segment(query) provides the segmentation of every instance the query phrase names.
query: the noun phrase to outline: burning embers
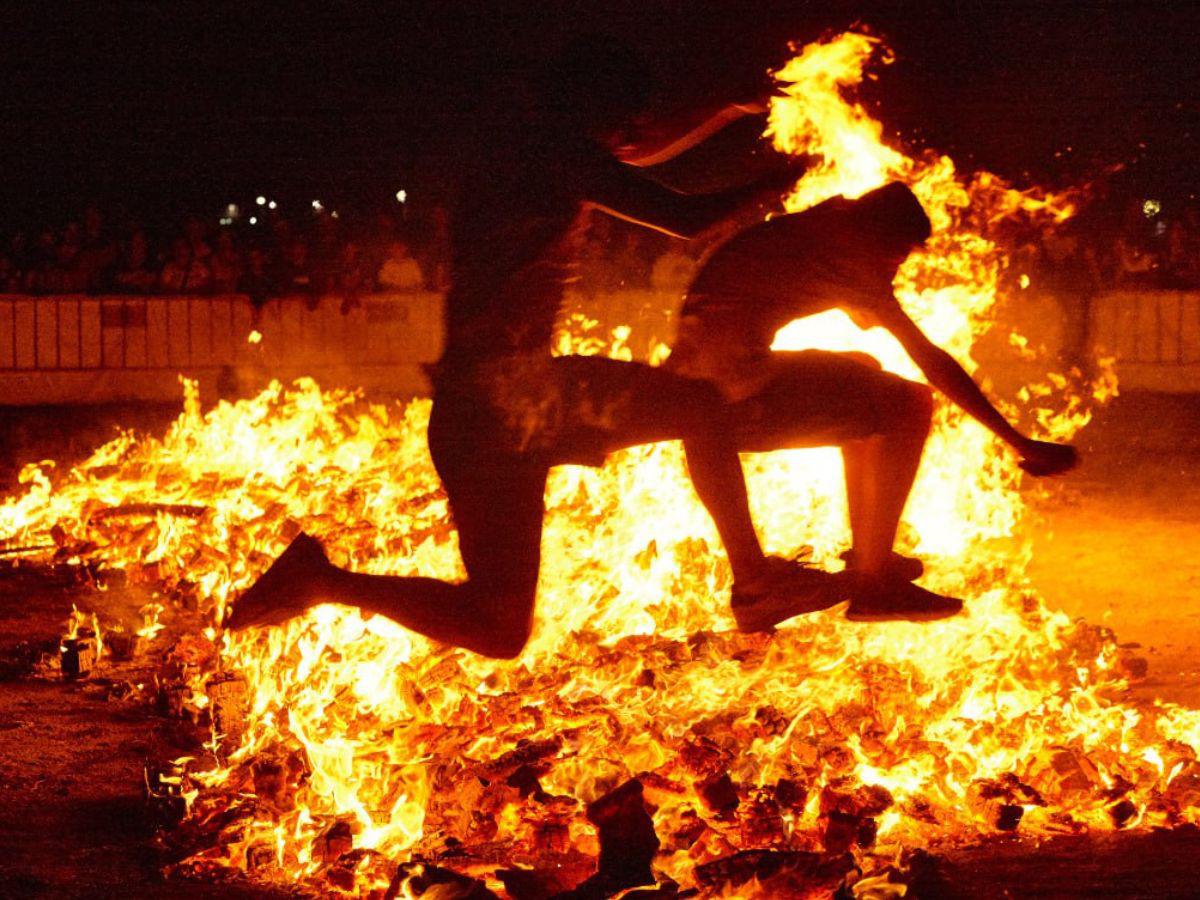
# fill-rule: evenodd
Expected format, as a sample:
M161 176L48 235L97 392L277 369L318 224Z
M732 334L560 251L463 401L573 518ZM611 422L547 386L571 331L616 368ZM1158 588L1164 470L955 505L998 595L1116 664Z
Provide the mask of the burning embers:
M844 882L886 896L909 850L1014 830L1042 834L1200 820L1200 714L1169 705L1131 706L1116 697L1137 669L1108 634L1046 609L1025 581L1018 558L995 540L1011 537L1023 514L1015 467L988 433L943 408L906 517L913 528L903 549L937 561L931 586L968 598L968 615L930 625L854 625L834 611L800 618L770 637L735 634L726 612L729 573L672 444L618 453L603 470L558 469L549 484L537 632L521 660L506 665L439 648L384 620L325 605L279 629L234 635L212 629L177 642L162 675L169 710L211 725L212 738L190 758L149 772L147 789L166 821L184 815L171 837L191 871L244 870L258 877L376 896L455 890L462 896L601 896L651 883L723 896L831 891ZM197 597L213 622L301 529L319 537L337 561L367 572L462 577L452 526L425 444L428 401L388 408L302 382L202 414L190 384L184 413L161 441L123 436L61 478L30 468L27 493L0 506L0 536L22 546L54 541L171 597ZM788 203L798 209L838 193L858 195L892 178L911 185L936 229L928 249L910 258L899 273L899 296L931 337L969 366L972 342L987 328L1007 261L997 237L1011 219L1050 226L1070 212L1061 199L1014 191L986 174L963 183L946 157L911 158L880 142L881 126L841 94L858 83L877 42L854 33L808 47L779 74L788 92L771 114L775 142L819 161ZM840 463L832 450L747 459L754 514L776 553L809 546L815 561L831 565L847 543ZM776 345L863 349L910 378L917 373L891 340L830 315L781 331ZM1068 392L1061 411L1029 409L1048 437L1065 438L1088 420L1084 396ZM94 514L101 508L133 508L138 518ZM561 347L598 347L577 334Z

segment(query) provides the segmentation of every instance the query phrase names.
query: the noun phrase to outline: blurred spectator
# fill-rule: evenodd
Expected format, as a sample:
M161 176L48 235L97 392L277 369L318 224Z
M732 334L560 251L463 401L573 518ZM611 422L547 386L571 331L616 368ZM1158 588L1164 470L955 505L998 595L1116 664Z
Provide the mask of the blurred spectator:
M238 290L247 295L256 309L260 308L273 293L274 283L270 273L268 256L262 247L252 245L246 256L246 265L238 284Z
M159 286L164 292L181 294L202 292L207 289L211 282L211 273L207 265L195 256L192 244L187 237L179 237L172 242L170 256L160 275Z
M1184 290L1192 290L1200 288L1200 212L1194 207L1187 207L1182 215L1168 226L1166 245L1166 266L1168 274L1169 287Z
M312 275L309 264L308 245L301 237L292 237L283 249L282 258L278 260L275 273L274 286L276 293L282 296L295 295L306 295L310 297L309 308L315 308L319 300L314 288Z
M420 265L410 252L408 244L403 240L395 239L391 243L378 272L377 281L380 288L387 290L414 291L424 288L425 281Z
M343 245L338 262L338 278L336 290L342 297L341 308L343 314L361 305L361 296L372 289L374 280L373 275L369 270L361 246L353 240L349 240Z
M13 259L8 253L0 253L0 294L17 293L21 290L21 276Z
M241 280L244 266L242 255L235 245L232 232L226 229L219 232L217 238L217 248L211 258L212 288L215 293L222 294L235 293Z
M93 293L105 290L110 286L112 273L117 261L119 252L115 241L111 240L106 232L103 215L97 207L90 206L85 210L81 244L75 259L75 275L74 279L77 289Z
M450 285L450 244L449 215L445 207L435 206L430 214L428 239L424 248L422 269L426 277L426 288L431 291L446 291Z
M113 281L115 289L121 292L136 293L147 293L153 291L159 282L159 275L151 265L148 240L144 231L139 228L133 231L123 249Z
M213 251L208 241L208 228L202 220L195 216L190 216L185 220L183 231L193 257L207 266Z

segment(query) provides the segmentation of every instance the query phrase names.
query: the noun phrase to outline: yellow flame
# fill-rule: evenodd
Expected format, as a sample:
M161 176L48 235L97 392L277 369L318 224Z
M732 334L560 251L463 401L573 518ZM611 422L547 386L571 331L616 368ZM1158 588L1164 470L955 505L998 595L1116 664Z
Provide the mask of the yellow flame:
M375 850L353 876L360 892L385 886L397 861L455 838L466 848L502 845L509 859L551 867L563 859L537 843L547 807L506 785L498 759L518 748L547 747L538 767L543 790L563 798L568 847L594 857L598 840L582 806L631 776L645 772L663 848L655 867L686 886L700 863L752 846L820 847L823 829L821 792L885 787L895 800L879 819L880 853L859 858L867 877L904 847L977 839L994 827L972 798L979 784L1011 778L1041 794L1045 808L1023 793L1010 801L1026 811L1021 827L1036 833L1115 826L1112 791L1127 783L1138 826L1200 820L1197 793L1175 788L1199 771L1200 713L1167 704L1135 707L1110 698L1124 684L1113 638L1045 607L1024 578L1025 554L1010 549L1024 513L1013 462L986 431L943 406L906 517L902 545L927 560L932 585L966 597L970 615L929 625L847 623L836 610L795 620L770 637L737 635L727 613L728 568L673 443L615 453L602 470L563 467L549 479L536 634L521 659L505 665L437 646L381 618L326 604L276 630L188 637L199 654L211 640L219 668L243 674L250 689L245 729L238 741L190 764L189 814L202 823L236 805L246 813L191 864L240 867L267 860L259 876L324 884L318 841L335 820L350 824L355 846ZM121 436L67 474L36 465L22 473L24 492L0 505L0 537L28 539L60 526L70 539L95 543L92 558L170 591L193 589L216 619L302 528L323 540L335 561L364 572L462 578L456 539L424 439L430 401L382 406L302 380L201 414L196 386L185 382L185 411L162 439ZM962 180L947 157L912 157L882 141L882 125L848 97L882 46L874 37L853 33L809 45L778 73L785 94L772 105L769 134L779 147L818 161L787 202L797 210L837 194L855 196L894 178L910 184L935 224L929 247L908 259L895 280L899 299L930 336L972 369L971 347L989 324L1006 258L997 234L1015 216L1050 226L1070 213L1070 202L1035 191L1017 191L985 172ZM840 459L832 450L752 456L745 461L755 518L770 551L788 553L809 545L817 562L831 565L848 541ZM863 349L908 378L920 375L893 340L834 313L783 328L775 346ZM1066 438L1088 420L1089 398L1052 379L1024 395L1045 436ZM558 337L558 350L628 357L628 329L602 336L575 320ZM716 816L698 791L703 777L727 771L743 798L737 816ZM131 503L203 505L205 515L158 514L133 522L96 513ZM765 836L741 818L754 798L775 814ZM800 800L783 806L780 779L800 785ZM692 844L674 836L698 817L703 828ZM1097 400L1116 390L1109 378L1092 389ZM204 696L201 672L191 690Z

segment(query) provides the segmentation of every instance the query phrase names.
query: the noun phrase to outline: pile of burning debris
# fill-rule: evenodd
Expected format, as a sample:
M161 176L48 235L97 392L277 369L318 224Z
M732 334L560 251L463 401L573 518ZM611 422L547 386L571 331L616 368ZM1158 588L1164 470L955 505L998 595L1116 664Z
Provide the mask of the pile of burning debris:
M712 716L683 728L657 766L635 772L621 761L583 760L589 769L609 767L606 778L582 791L564 791L555 770L596 749L587 736L598 729L596 698L547 700L547 680L527 672L511 691L485 695L487 710L460 707L461 721L419 723L427 746L468 747L488 729L532 733L528 726L571 713L578 724L545 737L517 739L511 749L490 758L451 751L431 755L421 837L399 858L373 848L358 816L320 815L306 823L307 846L294 857L261 824L295 822L318 773L304 746L280 740L252 754L239 753L251 725L253 688L243 675L224 669L218 643L195 633L159 640L161 603L146 608L148 623L130 639L103 628L98 616L73 612L60 647L57 668L65 680L101 676L109 686L131 654L152 674L140 696L177 724L177 742L191 744L191 754L146 765L146 798L173 874L222 878L233 868L268 881L291 881L298 864L310 889L378 896L449 896L533 898L633 896L829 896L852 887L858 896L900 895L910 855L920 847L895 838L898 819L922 824L931 844L1019 830L1030 812L1036 833L1077 833L1096 826L1127 827L1148 814L1161 824L1189 822L1200 800L1200 767L1190 746L1169 745L1174 775L1146 804L1146 785L1105 773L1121 752L1055 747L1016 772L970 781L963 797L965 808L949 816L934 795L898 797L881 784L864 783L859 773L864 758L880 772L898 767L896 736L882 727L886 696L905 701L896 672L875 662L854 675L882 700L875 708L852 704L798 718L771 705ZM680 641L645 635L594 648L588 667L600 674L637 659L636 682L644 697L664 689L691 666L726 658L744 672L769 667L772 655L817 648L817 641L702 631ZM1114 643L1107 631L1075 625L1070 646L1059 655L1062 677ZM463 654L442 652L418 680L430 694L462 677ZM791 744L771 778L747 777L748 750L782 739ZM1144 672L1143 661L1124 652L1113 658L1128 677ZM618 757L637 743L617 729L604 735ZM914 742L902 747L908 753L945 753L949 748ZM212 771L224 773L215 791Z
M562 467L549 479L538 627L523 657L503 665L432 644L380 618L325 604L278 628L230 635L213 624L301 529L321 539L336 563L378 574L462 577L453 528L425 443L429 401L381 405L304 381L201 412L195 385L186 384L184 413L161 439L124 434L67 473L32 465L23 474L25 492L0 505L0 538L10 547L44 547L62 563L108 574L155 592L168 615L191 608L192 624L148 645L159 658L141 690L191 736L189 752L147 767L146 788L179 873L228 874L366 896L597 897L618 895L803 896L848 892L869 898L902 894L904 869L914 851L1013 831L1041 835L1200 821L1200 712L1161 703L1132 705L1123 692L1145 669L1108 633L1046 608L1029 586L1012 542L1025 510L1016 467L990 435L947 407L938 411L900 548L927 560L929 586L967 598L969 614L929 625L847 623L837 609L795 620L771 636L737 634L723 605L730 575L673 444L617 453L601 471ZM779 73L783 88L770 117L775 145L817 160L788 201L793 209L901 179L929 211L934 237L900 269L896 293L923 329L970 367L973 341L990 327L1008 261L999 241L1006 224L1049 228L1070 214L1070 202L1034 191L1016 191L984 173L964 183L947 157L911 157L881 142L882 126L848 98L881 44L855 32L810 45ZM834 566L847 543L841 465L835 452L816 449L746 459L753 512L771 552L792 554L806 544L816 564ZM1066 439L1088 421L1088 405L1113 389L1060 377L1025 394L1022 412L1047 439ZM779 333L776 347L865 350L894 372L917 377L898 345L824 315ZM79 616L63 643L61 670L79 678L116 640ZM619 331L612 340L565 330L559 350L629 356Z

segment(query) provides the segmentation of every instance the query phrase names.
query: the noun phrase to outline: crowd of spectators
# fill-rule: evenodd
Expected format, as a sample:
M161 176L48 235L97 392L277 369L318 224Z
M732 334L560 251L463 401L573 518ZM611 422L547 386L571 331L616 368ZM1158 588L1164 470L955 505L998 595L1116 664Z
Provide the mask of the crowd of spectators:
M1129 201L1119 215L1106 218L1084 218L1078 223L1070 221L1063 227L1043 233L1023 247L1015 261L1020 270L1035 273L1041 285L1055 292L1066 294L1092 293L1112 288L1200 290L1200 207L1189 205L1165 208L1162 203L1151 198Z
M245 294L257 302L276 296L338 296L351 305L364 294L380 290L441 290L446 286L448 243L445 214L433 209L421 226L422 241L411 241L412 230L390 215L382 214L355 220L331 214L314 214L296 222L273 210L260 209L254 217L229 216L209 221L193 215L174 228L152 229L134 221L112 224L100 208L93 206L60 227L13 232L0 241L0 293L45 294Z
M449 223L444 209L432 208L415 226L385 212L356 218L318 210L294 220L273 209L254 207L256 215L206 219L190 216L173 228L150 228L129 219L114 224L96 205L59 227L16 231L0 239L0 293L41 294L246 294L257 303L274 296L336 296L352 307L360 296L377 291L446 290L449 277ZM1157 201L1138 199L1116 217L1068 226L1031 237L1014 258L1015 269L1035 275L1042 286L1065 295L1088 294L1110 287L1200 289L1200 206L1164 210ZM592 216L581 256L578 289L588 298L624 289L682 293L697 268L698 248L607 216Z

